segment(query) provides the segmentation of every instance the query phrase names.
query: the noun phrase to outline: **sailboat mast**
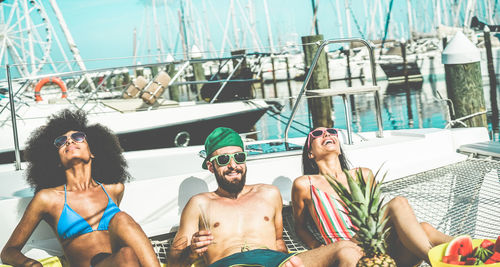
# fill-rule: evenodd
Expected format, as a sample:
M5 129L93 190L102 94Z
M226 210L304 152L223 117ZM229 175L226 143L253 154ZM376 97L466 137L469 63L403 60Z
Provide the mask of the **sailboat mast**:
M408 36L408 40L411 40L412 38L412 33L414 29L413 30L412 13L411 0L407 0L407 6L408 14L407 12L408 20L408 30L409 28Z
M316 35L319 35L319 31L317 19L317 11L316 0L311 0L313 12L313 23Z
M235 41L236 47L239 48L241 47L239 38L238 27L237 22L236 24L235 13L234 0L231 0L230 6L231 14L231 18L233 26L233 29Z
M68 43L69 47L72 52L77 64L83 72L87 70L82 58L81 57L79 51L73 38L66 24L63 16L56 2L56 0L49 0L52 8L60 25L66 39ZM83 74L86 80L90 86L92 90L96 90L96 88L93 82L87 74Z
M79 51L69 30L66 24L62 14L55 0L50 0L50 3L53 10L60 25L65 37L77 63L81 70L85 71L86 70L86 66L84 65L83 60L80 55Z
M136 65L137 59L137 32L136 28L134 28L133 33L133 65Z
M342 19L340 11L341 10L339 2L339 0L336 0L336 8L337 18L339 26L340 32L340 36L341 38L345 38L348 37L344 35Z
M184 1L181 1L180 4L180 17L181 35L183 42L183 47L184 59L188 59L189 58L188 47L189 49L188 43L186 27L185 23L184 8Z
M274 52L274 48L272 32L270 23L268 7L267 2L267 0L263 0L265 13L266 19L267 28L268 34L268 39L270 48L270 52L272 53Z
M434 17L435 29L439 29L438 28L441 24L441 13L440 4L440 0L434 0Z
M345 0L345 12L347 28L347 38L351 38L352 36L351 22L350 17L350 12L349 14L350 9L349 0Z
M162 45L161 38L160 29L157 17L156 6L156 1L154 0L152 0L152 4L153 18L155 26L156 43L157 47L158 57L158 62L161 62L162 60L162 55L164 54Z

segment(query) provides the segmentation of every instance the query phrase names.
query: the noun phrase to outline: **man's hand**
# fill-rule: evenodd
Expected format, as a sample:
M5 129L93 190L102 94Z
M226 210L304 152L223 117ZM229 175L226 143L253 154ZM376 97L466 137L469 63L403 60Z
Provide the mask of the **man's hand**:
M214 242L213 241L213 237L210 231L205 230L201 230L193 234L191 241L191 245L190 245L192 253L194 253L198 255L198 256L202 256L208 249L208 245L209 245Z

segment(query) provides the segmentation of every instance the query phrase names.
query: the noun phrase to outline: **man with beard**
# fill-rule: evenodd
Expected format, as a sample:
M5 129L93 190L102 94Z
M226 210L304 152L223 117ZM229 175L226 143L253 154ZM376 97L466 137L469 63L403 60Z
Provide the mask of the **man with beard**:
M214 130L206 139L205 146L207 157L204 161L202 167L214 173L219 187L213 192L200 193L192 197L183 209L179 228L170 250L169 266L190 266L196 259L201 257L209 267L222 267L242 265L274 267L275 266L295 267L304 266L355 266L361 255L361 249L354 243L350 241L340 241L295 255L287 253L287 249L282 238L283 227L282 220L282 199L279 191L275 186L266 184L246 185L246 154L243 143L239 135L232 129L221 127Z

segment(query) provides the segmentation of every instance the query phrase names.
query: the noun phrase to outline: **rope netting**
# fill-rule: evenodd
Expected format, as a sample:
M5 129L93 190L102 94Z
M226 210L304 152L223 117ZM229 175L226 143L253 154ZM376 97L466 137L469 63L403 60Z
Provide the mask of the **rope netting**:
M477 159L469 159L461 162L436 169L420 173L389 182L383 184L382 191L388 201L396 196L405 196L413 208L419 221L426 221L444 233L454 236L464 234L468 234L475 238L496 238L500 233L500 176L500 161Z

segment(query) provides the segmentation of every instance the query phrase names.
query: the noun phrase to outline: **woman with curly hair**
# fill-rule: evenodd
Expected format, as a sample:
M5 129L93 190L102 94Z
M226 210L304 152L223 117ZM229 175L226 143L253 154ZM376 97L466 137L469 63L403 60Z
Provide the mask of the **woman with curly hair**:
M56 234L62 246L66 258L72 267L81 266L160 266L150 242L141 228L131 217L117 208L124 194L124 182L129 180L130 176L126 169L127 165L117 138L109 129L99 124L89 125L84 112L64 110L50 118L47 124L34 131L27 143L25 155L28 162L27 181L35 190L35 194L19 223L1 253L1 259L4 263L19 266L42 266L40 263L23 255L21 250L34 230L42 219L50 225Z
M366 180L375 178L370 168L351 168L339 141L337 129L320 127L311 131L307 136L302 155L303 175L295 179L292 188L292 206L296 233L309 247L313 248L343 240L356 240L354 228L342 205L339 197L327 180L324 175L331 175L348 189L347 177L344 171L348 171L352 176L356 178L356 171L360 170ZM440 232L428 223L419 223L413 211L406 198L399 196L394 198L387 203L386 215L389 219L389 224L392 228L388 239L389 254L395 259L398 266L413 266L422 260L428 260L427 253L433 246L450 241L451 237ZM312 220L321 236L321 240L319 242L308 229L308 223Z

